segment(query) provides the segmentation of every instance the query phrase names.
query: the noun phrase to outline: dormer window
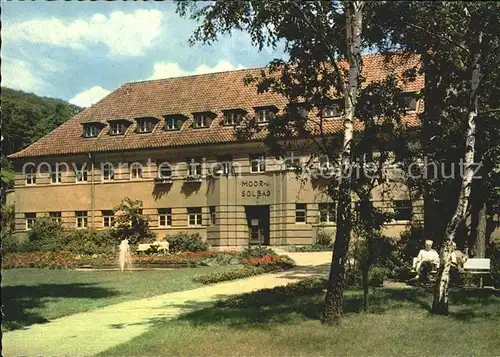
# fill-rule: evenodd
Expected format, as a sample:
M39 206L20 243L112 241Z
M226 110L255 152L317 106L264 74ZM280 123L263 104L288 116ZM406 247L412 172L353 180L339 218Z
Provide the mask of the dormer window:
M194 117L193 126L195 128L205 128L210 126L212 120L215 115L213 113L207 112L203 112L205 113L194 113Z
M110 123L110 129L109 131L110 135L124 135L126 130L126 126L124 122L121 122L115 121Z
M96 124L88 124L84 126L84 137L89 138L97 137L99 133L100 129Z
M261 108L256 108L256 119L257 123L265 123L275 118L276 112L277 111L275 107L263 107Z
M188 118L183 115L169 115L165 117L165 130L169 131L173 131L180 130L184 122Z
M140 133L149 133L153 131L155 125L157 120L154 118L140 118L138 119L137 120L137 132Z
M223 125L228 126L232 126L240 124L241 121L245 112L246 111L240 110L231 110L229 111L225 111L224 114Z
M344 102L341 100L337 100L328 105L323 108L323 117L338 117L342 116L344 109Z
M406 111L416 111L417 107L417 102L416 93L414 92L407 92L402 94L402 99L404 107Z

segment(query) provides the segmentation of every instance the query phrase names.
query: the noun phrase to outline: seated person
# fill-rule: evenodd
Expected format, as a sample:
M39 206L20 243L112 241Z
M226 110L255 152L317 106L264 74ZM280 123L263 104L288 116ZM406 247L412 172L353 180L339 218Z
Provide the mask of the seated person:
M459 281L459 273L463 271L465 263L466 263L468 259L468 255L457 249L455 249L452 253L451 255L451 259L450 278L452 281L457 282ZM456 248L456 244L455 247Z
M433 270L433 266L438 267L440 262L439 254L432 248L433 241L429 240L425 240L425 249L420 250L419 255L418 253L415 269L417 272L417 276L413 279L417 280L420 279L424 281L428 279L428 274Z

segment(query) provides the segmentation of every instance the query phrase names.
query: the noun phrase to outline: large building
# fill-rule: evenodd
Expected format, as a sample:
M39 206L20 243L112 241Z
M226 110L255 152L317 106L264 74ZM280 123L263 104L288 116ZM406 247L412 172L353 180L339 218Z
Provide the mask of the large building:
M255 116L258 122L265 123L286 106L286 99L271 92L258 94L254 86L244 86L243 79L249 74L257 75L261 69L244 70L131 83L127 83L30 146L10 156L17 172L14 190L8 196L8 202L15 203L16 233L25 236L38 216L50 215L67 227L104 229L113 225L113 209L125 197L142 200L144 214L150 217L152 229L161 237L178 232L197 232L214 247L237 247L252 244L284 245L313 243L320 232L332 233L335 229L335 204L324 194L325 180L311 178L305 181L298 180L296 171L290 169L290 163L306 162L311 152L289 152L284 161L269 156L261 134L249 140L237 140L234 125L241 115ZM404 186L388 183L392 187L380 187L374 198L376 203L396 212L394 221L385 227L387 235L398 235L411 218L421 217L420 201L412 200ZM364 74L368 82L384 79L389 72L400 76L405 68L395 66L377 55L366 55L364 59ZM332 134L342 130L341 111L333 106L325 111L325 128ZM418 125L418 113L423 103L411 101L403 122L409 126ZM423 87L423 77L403 88L409 94Z

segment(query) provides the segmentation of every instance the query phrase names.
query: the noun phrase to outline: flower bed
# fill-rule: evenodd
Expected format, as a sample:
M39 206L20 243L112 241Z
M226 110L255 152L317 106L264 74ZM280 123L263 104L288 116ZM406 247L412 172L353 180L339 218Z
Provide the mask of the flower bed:
M212 284L220 282L234 280L267 273L281 271L289 269L293 267L295 263L289 256L265 256L261 257L243 258L242 261L244 265L243 267L226 271L201 275L194 278L195 281L205 284Z
M98 268L118 266L118 259L117 255L101 254L86 255L63 251L57 252L36 252L14 253L6 253L3 255L2 268L6 269L17 268L41 268L64 269L70 269L80 267ZM163 255L131 255L132 266L138 267L145 266L157 266L164 265L172 267L181 267L202 265L208 259L224 255L230 255L238 257L238 252L208 251L200 252L186 252L177 254Z

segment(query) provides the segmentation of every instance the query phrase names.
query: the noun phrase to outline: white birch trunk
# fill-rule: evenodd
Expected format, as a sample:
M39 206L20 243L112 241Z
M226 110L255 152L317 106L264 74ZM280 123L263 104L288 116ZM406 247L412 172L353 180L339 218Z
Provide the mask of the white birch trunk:
M434 299L432 307L432 312L436 314L448 314L448 305L449 285L451 262L451 254L454 249L454 239L459 225L465 218L470 196L474 170L476 122L478 113L476 92L479 84L480 72L480 67L479 62L480 56L478 53L475 57L471 83L471 103L468 115L468 128L466 134L466 142L463 166L463 170L460 170L462 177L460 195L455 213L447 226L445 236L445 243L441 265L434 293Z
M354 118L360 77L362 72L361 49L362 16L363 2L355 1L346 4L346 23L349 70L348 81L344 88L345 113L343 117L344 133L343 148L341 162L341 180L339 190L339 200L337 214L337 227L327 291L323 316L323 323L332 325L340 323L343 310L343 295L345 267L351 231L351 155L354 124Z

